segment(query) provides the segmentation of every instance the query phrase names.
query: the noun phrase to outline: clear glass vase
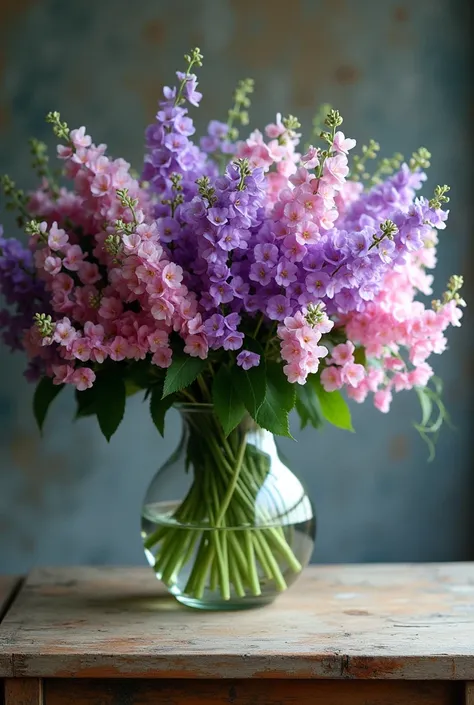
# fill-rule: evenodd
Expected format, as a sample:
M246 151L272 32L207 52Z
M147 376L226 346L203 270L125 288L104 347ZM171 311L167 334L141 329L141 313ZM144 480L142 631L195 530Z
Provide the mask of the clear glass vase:
M226 439L211 405L178 405L183 421L183 434L178 447L152 481L145 498L142 514L142 535L146 557L158 577L181 603L191 607L211 610L242 609L272 602L276 596L290 586L309 562L314 544L316 525L313 507L302 484L289 469L277 449L273 435L260 427L247 415Z

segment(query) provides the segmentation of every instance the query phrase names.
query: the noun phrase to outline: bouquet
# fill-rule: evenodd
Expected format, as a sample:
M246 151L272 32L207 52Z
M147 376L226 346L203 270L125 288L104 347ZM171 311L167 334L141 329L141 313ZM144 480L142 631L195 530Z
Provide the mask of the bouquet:
M4 342L28 355L27 379L37 382L33 405L40 428L52 400L67 386L75 387L77 416L94 415L108 441L123 418L127 396L144 390L156 428L163 434L165 414L176 403L213 405L213 423L201 434L216 465L195 477L186 507L188 521L198 515L217 525L254 521L252 501L266 474L247 455L239 424L246 418L275 434L290 436L289 413L294 407L304 425L321 426L322 420L352 430L350 412L342 393L359 404L370 396L379 411L388 413L393 393L413 388L420 397L423 419L416 427L431 447L445 415L439 385L428 359L446 349L446 328L460 325L462 277L452 276L442 297L427 305L418 296L431 296L438 230L445 229L448 186L437 186L431 199L416 195L425 180L430 154L422 148L406 162L401 155L375 163L379 147L373 140L354 157L348 155L357 145L341 131L342 116L330 107L315 122L319 146L300 147L299 121L290 114L240 140L239 131L247 124L252 80L239 83L226 121L211 120L207 135L196 141L189 111L202 101L193 67L201 67L202 56L197 48L186 57L186 70L177 72L177 87L165 87L155 120L146 130L146 152L141 176L136 175L125 160L108 157L105 144L94 144L84 127L71 130L56 111L46 117L60 143L56 152L70 186L64 187L50 167L45 145L32 139L33 165L41 179L37 191L25 194L8 176L2 179L8 207L16 209L29 244L0 236L0 285L6 304L0 319ZM233 584L259 592L254 566L272 551L281 551L295 573L301 568L278 531L259 538L259 548L243 542L233 549L240 558L240 577ZM169 528L160 530L147 547L163 546L153 554L161 574L173 575L183 560ZM192 584L197 595L204 584L203 573L223 551L202 549ZM221 592L229 593L229 577L218 561ZM199 449L188 447L188 454L195 463ZM267 572L279 578L267 560Z

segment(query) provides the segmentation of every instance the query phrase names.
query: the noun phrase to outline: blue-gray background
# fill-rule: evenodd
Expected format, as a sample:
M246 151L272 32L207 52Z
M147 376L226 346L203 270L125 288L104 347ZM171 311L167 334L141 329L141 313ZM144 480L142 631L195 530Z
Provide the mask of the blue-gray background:
M85 124L96 142L107 142L113 155L123 155L140 169L144 126L152 120L160 88L183 63L181 54L198 44L206 55L200 77L204 98L201 108L193 113L201 129L210 117L224 118L237 79L252 75L256 81L251 124L263 126L279 112L296 114L307 130L318 104L329 101L345 115L344 132L362 142L372 137L381 142L386 155L398 150L408 154L422 144L434 152L429 185L452 184L452 214L439 248L438 294L452 270L468 276L472 260L470 210L472 198L470 136L472 116L468 59L469 28L468 3L446 0L421 0L399 3L388 0L136 0L103 0L97 3L80 0L0 0L0 169L28 187L32 185L26 139L32 134L54 143L42 118L49 109L58 109L72 126ZM410 424L419 414L415 394L400 393L389 416L379 414L368 404L354 407L355 435L334 430L296 432L297 443L284 442L284 450L310 489L318 509L319 536L314 557L315 561L452 560L473 557L473 476L470 470L473 355L472 320L467 312L464 329L451 331L449 351L434 364L447 385L445 396L457 431L443 431L434 463L426 464L427 450ZM179 422L175 411L170 414L165 441L159 439L139 398L131 398L123 425L108 447L90 419L72 425L73 399L64 393L53 408L41 440L34 425L30 408L32 390L22 378L23 358L1 349L0 403L0 572L26 571L32 564L109 563L143 563L138 527L139 505L152 475L178 441ZM0 217L13 233L12 218L1 212Z

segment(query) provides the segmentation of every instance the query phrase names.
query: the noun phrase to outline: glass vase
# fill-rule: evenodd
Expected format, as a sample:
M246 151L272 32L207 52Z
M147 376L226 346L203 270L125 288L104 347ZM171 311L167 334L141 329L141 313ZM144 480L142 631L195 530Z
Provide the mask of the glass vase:
M273 435L260 427L247 415L226 439L211 404L178 405L183 422L183 433L178 447L154 478L146 494L142 514L142 535L146 557L156 574L178 601L190 607L212 610L248 608L270 603L293 583L310 560L314 544L316 525L313 507L302 484L290 470L277 449Z

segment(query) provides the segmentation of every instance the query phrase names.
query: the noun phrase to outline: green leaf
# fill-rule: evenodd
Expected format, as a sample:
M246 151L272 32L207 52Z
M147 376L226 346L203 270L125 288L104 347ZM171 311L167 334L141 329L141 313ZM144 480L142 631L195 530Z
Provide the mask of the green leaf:
M198 376L203 370L207 363L207 360L203 360L198 357L192 357L182 352L176 351L173 355L172 363L166 372L163 390L163 398L175 392L179 391L193 383Z
M304 385L296 385L296 399L295 406L300 418L301 424L301 429L305 428L309 422L312 426L317 429L323 426L324 422L322 417L315 389L308 383Z
M366 362L366 352L365 347L361 346L359 346L355 348L354 353L354 359L355 363L363 365L365 368Z
M266 393L266 366L263 349L257 341L247 336L244 343L243 349L247 349L260 355L260 362L258 366L245 370L241 367L236 365L231 368L231 377L234 388L239 396L245 407L254 419L255 419L259 409L262 405L264 401Z
M235 429L242 419L246 412L245 406L232 383L232 377L230 369L222 364L213 380L212 394L215 412L221 424L225 434L227 436Z
M259 425L275 434L293 438L289 428L289 414L295 403L296 392L295 386L288 381L283 371L281 364L273 362L267 363L266 387L266 395L263 403L260 407L255 418Z
M353 431L350 410L340 391L326 392L321 384L319 377L310 374L308 381L313 387L318 397L321 410L323 416L328 422L337 427L346 430Z
M49 377L43 377L39 382L35 390L33 401L33 412L40 432L42 432L43 425L50 405L57 395L63 389L64 385L54 385L52 379Z
M421 426L426 427L432 415L433 405L432 401L430 397L423 388L417 388L416 390L419 400L422 412L422 417Z
M126 390L123 378L115 372L111 370L107 370L98 375L95 383L96 391L96 411L100 429L108 442L116 431L122 420L125 412Z
M92 387L83 391L75 391L75 397L77 405L75 419L97 414L96 413L96 403L97 397L96 393L97 389L95 383Z
M150 397L150 414L155 425L161 436L164 436L164 429L166 413L173 404L176 399L172 394L164 398L162 396L162 385L158 384L152 387Z

